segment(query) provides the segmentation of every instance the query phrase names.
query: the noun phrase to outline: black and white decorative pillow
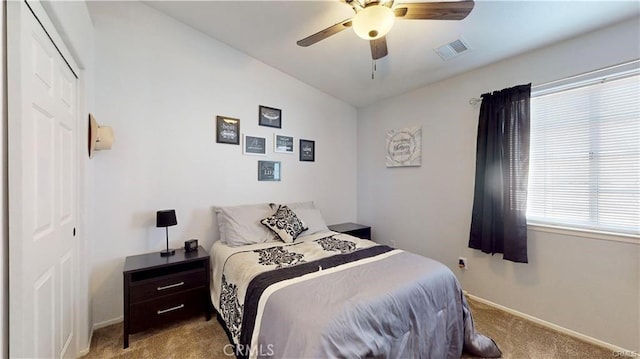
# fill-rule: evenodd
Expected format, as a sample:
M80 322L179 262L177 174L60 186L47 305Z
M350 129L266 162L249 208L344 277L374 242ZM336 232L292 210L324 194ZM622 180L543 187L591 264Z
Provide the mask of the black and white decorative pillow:
M280 205L277 211L272 216L262 219L261 223L270 229L285 243L292 243L299 234L308 228L305 224L290 208L285 205Z

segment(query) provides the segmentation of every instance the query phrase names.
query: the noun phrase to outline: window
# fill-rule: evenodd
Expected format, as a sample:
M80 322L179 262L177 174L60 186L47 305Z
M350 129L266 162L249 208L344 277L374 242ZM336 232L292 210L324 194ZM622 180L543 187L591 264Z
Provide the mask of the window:
M529 183L527 216L529 224L543 224L632 235L640 235L640 80L637 61L631 69L613 74L595 76L591 74L590 79L578 78L555 87L534 90L531 101L531 137Z

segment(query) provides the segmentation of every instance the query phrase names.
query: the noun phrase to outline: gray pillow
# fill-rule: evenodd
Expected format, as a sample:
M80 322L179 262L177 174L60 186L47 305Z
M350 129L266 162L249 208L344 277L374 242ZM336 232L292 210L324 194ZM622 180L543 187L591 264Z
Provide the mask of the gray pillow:
M294 202L283 204L285 205L295 212L299 209L311 209L315 208L313 201L307 201L305 202ZM279 208L280 204L274 203L270 203L271 208L275 211Z
M272 241L276 238L273 232L266 228L260 223L261 219L274 213L269 204L263 204L243 205L239 206L219 207L215 209L221 241L229 246L235 247L250 244L262 243Z
M295 209L294 211L299 218L305 223L308 229L302 232L299 236L309 235L320 232L329 230L323 218L321 213L319 209L313 208L303 208L301 209Z

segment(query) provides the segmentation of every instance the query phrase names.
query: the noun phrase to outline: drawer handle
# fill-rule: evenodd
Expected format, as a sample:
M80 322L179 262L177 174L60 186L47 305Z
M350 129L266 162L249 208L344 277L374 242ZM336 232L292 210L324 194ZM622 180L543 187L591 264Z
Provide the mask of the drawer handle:
M184 304L181 304L181 305L174 307L163 310L158 310L157 312L158 316L160 314L162 314L176 310L184 308Z
M157 287L157 291L165 290L168 289L181 286L184 285L184 282L181 282L177 283L161 287Z

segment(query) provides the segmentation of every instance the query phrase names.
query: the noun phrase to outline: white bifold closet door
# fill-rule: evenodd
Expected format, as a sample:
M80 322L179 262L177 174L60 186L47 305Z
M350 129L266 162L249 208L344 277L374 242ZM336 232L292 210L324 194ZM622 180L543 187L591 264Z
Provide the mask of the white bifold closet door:
M75 357L77 351L75 322L78 278L77 203L78 115L78 80L70 66L75 66L70 58L65 59L61 54L64 43L54 43L52 39L60 39L52 25L44 29L50 22L38 2L10 1L7 4L8 79L9 241L9 343L10 357L31 358L52 358Z

